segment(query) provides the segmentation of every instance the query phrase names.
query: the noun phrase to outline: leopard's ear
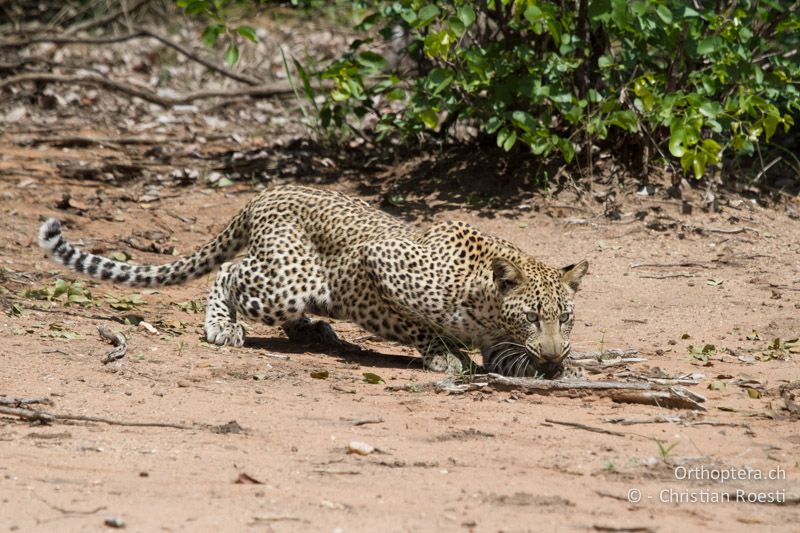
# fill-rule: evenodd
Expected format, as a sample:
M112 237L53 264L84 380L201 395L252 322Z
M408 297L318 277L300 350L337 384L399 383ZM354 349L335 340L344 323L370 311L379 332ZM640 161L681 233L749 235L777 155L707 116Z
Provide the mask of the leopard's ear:
M561 269L561 281L568 286L574 291L577 291L583 276L587 273L589 265L588 261L584 259L579 263L565 267Z
M492 261L493 277L494 281L502 295L508 292L508 291L522 283L524 279L524 275L520 269L512 262L504 258L499 257L495 257Z

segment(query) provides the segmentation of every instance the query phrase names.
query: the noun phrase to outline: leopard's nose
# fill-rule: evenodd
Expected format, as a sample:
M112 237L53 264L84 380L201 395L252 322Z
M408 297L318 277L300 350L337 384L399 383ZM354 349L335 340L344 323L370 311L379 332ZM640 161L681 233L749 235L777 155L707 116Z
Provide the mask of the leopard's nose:
M543 338L540 343L539 353L542 358L543 359L549 362L556 363L560 362L564 357L566 352L563 349L562 343L560 339L552 338Z

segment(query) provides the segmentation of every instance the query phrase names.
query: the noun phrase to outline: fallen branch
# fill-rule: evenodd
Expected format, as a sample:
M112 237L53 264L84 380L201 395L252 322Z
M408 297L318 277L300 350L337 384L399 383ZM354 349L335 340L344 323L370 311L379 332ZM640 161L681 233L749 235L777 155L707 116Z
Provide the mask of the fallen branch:
M644 358L620 358L604 360L600 360L592 358L583 358L581 359L570 359L567 364L587 369L587 370L600 372L606 369L621 366L626 366L632 363L639 363L648 361Z
M17 144L24 145L50 144L54 146L64 147L67 146L85 146L94 144L101 145L163 145L171 143L191 143L198 142L198 137L202 137L205 141L221 140L228 138L228 135L219 135L199 136L195 136L169 138L132 136L110 137L68 136L53 136L39 137L28 140L17 141Z
M194 92L178 97L161 96L149 91L130 84L112 80L95 74L89 74L82 76L59 75L48 73L23 73L0 80L0 89L10 85L28 82L39 82L62 83L98 87L108 90L118 92L150 102L165 108L180 105L184 105L201 99L218 98L227 98L239 96L247 96L255 98L264 98L281 96L293 94L292 88L285 84L267 85L238 90L215 90Z
M185 430L192 429L197 429L196 425L189 426L179 424L160 422L121 421L100 417L64 414L56 414L48 412L29 409L0 406L0 414L5 414L15 416L29 421L45 423L45 424L57 421L78 421L103 423L111 425L134 427L159 427L181 429Z
M591 426L579 423L565 421L561 421L545 418L545 422L553 424L562 425L592 432L611 435L623 437L627 437L628 435L624 433L619 432Z
M570 360L591 359L598 359L609 356L614 357L623 357L638 354L639 350L631 348L632 349L610 349L602 351L580 352L572 351L569 356Z
M48 413L30 409L0 406L0 414L5 414L36 422L47 423L53 422L56 419L54 415Z
M608 397L619 403L632 403L652 405L664 407L706 411L701 403L705 402L705 398L682 387L672 387L664 388L652 383L646 382L593 381L583 380L554 380L508 377L494 374L472 376L471 381L465 382L452 378L420 384L388 385L386 390L417 392L428 390L453 394L462 394L472 391L490 391L521 392L526 394L577 393L581 391L588 391L603 397Z
M121 359L127 351L128 346L126 337L122 333L108 329L104 326L98 326L98 331L101 337L105 340L112 343L115 347L104 356L101 362L105 364Z
M666 390L613 391L609 394L610 398L616 403L633 403L638 404L653 405L661 407L696 410L705 411L706 409L699 403L705 401L704 397L680 387L671 387Z
M0 405L10 405L16 407L24 405L39 404L43 404L52 405L52 400L48 398L44 397L38 398L19 398L4 396L0 396Z

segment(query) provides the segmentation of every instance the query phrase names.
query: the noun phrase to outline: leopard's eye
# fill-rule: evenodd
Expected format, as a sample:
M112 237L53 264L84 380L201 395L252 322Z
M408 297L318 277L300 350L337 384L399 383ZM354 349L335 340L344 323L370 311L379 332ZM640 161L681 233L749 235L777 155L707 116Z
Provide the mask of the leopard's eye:
M526 315L527 320L532 323L538 323L540 319L539 314L533 311L529 311Z
M568 313L562 313L559 318L560 323L566 323L568 322L570 318L570 314Z

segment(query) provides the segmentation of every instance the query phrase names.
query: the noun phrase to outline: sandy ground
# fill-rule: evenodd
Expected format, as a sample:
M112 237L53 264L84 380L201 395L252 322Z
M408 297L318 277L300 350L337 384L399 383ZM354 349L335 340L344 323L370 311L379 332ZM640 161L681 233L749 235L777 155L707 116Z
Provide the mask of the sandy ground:
M447 162L443 181L416 182L426 165L396 161L367 176L292 140L306 133L292 100L204 102L166 110L102 90L51 85L5 88L0 123L0 396L47 399L51 404L29 406L54 413L152 425L123 425L72 419L43 425L0 413L0 529L10 531L94 531L122 525L131 531L557 531L796 530L800 519L800 463L798 338L800 331L800 226L797 197L765 208L745 197L721 195L719 213L702 212L699 191L685 190L692 213L660 191L653 198L619 193L620 221L603 217L603 183L579 200L572 192L484 194L496 184L488 155L470 177L484 188L480 195L462 180L457 158ZM140 291L81 280L90 294L73 285L73 297L46 298L58 284L77 277L43 258L36 244L37 228L48 215L62 219L67 238L87 249L144 263L163 263L204 243L263 185L300 179L347 191L422 226L446 218L464 220L511 241L549 264L560 267L587 257L591 266L578 295L573 347L580 352L635 348L643 361L588 376L592 380L690 379L689 389L706 397L704 413L617 402L586 391L539 395L490 388L461 394L435 393L422 386L443 377L423 370L413 350L374 339L350 323L334 323L349 349L290 343L279 330L251 324L251 340L243 349L215 348L202 342L202 307L212 276L175 288ZM52 57L61 64L108 65L108 76L159 90L214 89L210 73L147 40L106 47L29 47L19 53L35 61ZM298 31L275 24L265 29L262 47L243 55L244 71L278 78L283 70L279 46L346 46L346 39L324 28ZM122 332L129 339L126 356L106 366L100 361L112 347L98 336L98 325ZM347 453L351 441L368 443L376 450L365 456ZM356 157L368 163L379 156L355 142ZM386 383L366 383L364 373L374 373ZM124 322L145 320L154 330Z
M180 287L147 292L90 283L92 306L65 305L63 296L49 303L23 291L76 278L43 259L35 243L36 229L45 215L65 219L67 237L89 249L110 253L125 251L139 262L165 262L166 256L137 251L119 240L154 236L184 254L200 244L248 200L250 188L212 189L198 185L164 192L158 201L137 201L143 184L114 185L20 176L5 180L0 205L0 265L3 269L0 364L0 394L52 400L49 411L135 422L164 422L194 426L190 429L121 426L79 421L41 425L0 417L0 522L6 530L100 531L107 519L121 520L132 531L276 530L407 531L440 530L519 531L591 529L603 531L673 531L680 527L722 530L793 530L800 519L800 434L777 388L800 378L796 355L768 348L775 338L794 339L800 331L798 222L780 211L735 201L720 214L680 215L680 205L630 197L623 212L653 211L687 226L664 229L627 217L613 223L564 208L557 199L535 198L486 218L464 209L438 209L432 219L459 218L515 242L533 255L557 266L587 257L592 266L580 292L573 346L580 351L635 347L647 361L625 369L632 375L704 374L693 390L707 397L705 414L618 403L591 395L531 395L487 390L459 395L395 391L363 381L364 372L376 373L389 385L428 382L442 377L421 369L411 349L374 340L351 323L334 324L343 338L361 349L335 350L291 344L277 329L252 325L252 342L240 349L210 347L201 341L202 317L175 304L203 300L212 277ZM97 335L98 324L124 332L130 345L125 358L105 366L99 361L110 348ZM110 308L107 294L127 302L137 293L145 303L129 312ZM155 326L156 333L114 321L133 313ZM366 442L378 450L366 456L346 453L350 441ZM781 500L783 504L737 502L737 492ZM634 264L697 262L695 266L634 268ZM564 420L612 431L604 434L558 424ZM714 351L694 357L689 346L715 346ZM661 423L614 424L611 420L652 421L663 415ZM72 208L56 208L67 192ZM716 229L740 233L695 232L691 228ZM219 429L234 420L242 432ZM712 480L726 472L735 479ZM311 377L327 370L327 380ZM651 278L676 273L687 277Z

